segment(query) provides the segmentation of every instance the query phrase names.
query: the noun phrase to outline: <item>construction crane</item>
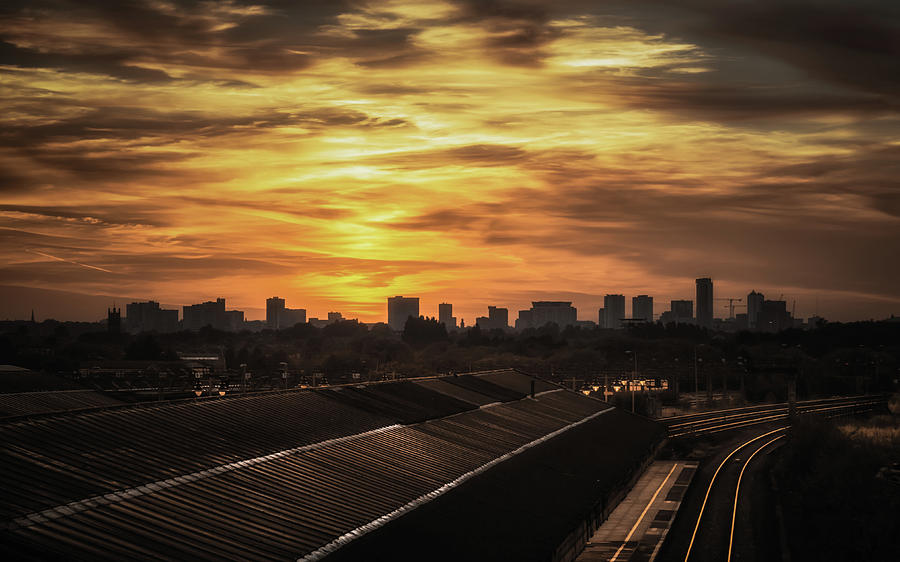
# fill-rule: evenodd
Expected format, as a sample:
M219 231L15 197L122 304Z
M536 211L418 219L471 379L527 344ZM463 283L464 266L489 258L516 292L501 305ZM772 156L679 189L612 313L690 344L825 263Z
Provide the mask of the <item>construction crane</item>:
M736 306L746 306L744 305L737 305L734 303L740 303L744 299L740 298L726 297L718 298L714 300L723 301L728 301L728 303L725 307L729 309L729 319L734 319L734 310Z

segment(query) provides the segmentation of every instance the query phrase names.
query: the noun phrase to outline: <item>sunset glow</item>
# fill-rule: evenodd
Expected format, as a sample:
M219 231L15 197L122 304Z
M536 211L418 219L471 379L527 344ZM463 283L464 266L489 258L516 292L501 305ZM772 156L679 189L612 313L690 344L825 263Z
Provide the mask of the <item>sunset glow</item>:
M0 11L0 220L1 284L155 300L176 305L227 296L230 308L262 309L265 298L277 294L316 317L334 309L365 321L384 321L386 296L421 296L423 314L436 315L438 302L451 302L468 324L491 303L517 310L533 299L572 299L582 318L595 320L604 293L653 294L659 302L692 296L694 277L713 276L718 296L743 296L753 288L796 300L799 317L820 313L836 319L868 318L887 308L900 309L900 234L898 58L868 55L870 79L858 77L856 45L834 46L824 65L816 36L798 31L789 45L778 40L789 28L772 27L768 39L743 32L723 3L699 2L679 10L643 2L549 3L427 1L349 2L175 2L147 0L108 9L86 2L29 3ZM775 17L747 4L748 17ZM787 2L791 5L826 11L815 3Z

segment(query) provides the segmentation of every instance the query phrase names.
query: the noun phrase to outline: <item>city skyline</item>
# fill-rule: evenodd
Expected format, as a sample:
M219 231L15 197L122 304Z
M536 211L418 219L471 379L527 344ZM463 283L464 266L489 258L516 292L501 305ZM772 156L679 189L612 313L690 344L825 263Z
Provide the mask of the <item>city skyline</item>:
M790 296L811 316L817 296L820 314L847 321L900 313L900 224L897 203L897 53L883 22L896 21L896 6L872 1L856 12L831 3L749 1L726 7L711 1L661 7L647 2L555 3L439 1L287 3L273 1L209 3L128 2L111 10L98 3L38 1L5 5L0 14L3 116L0 143L0 277L6 285L126 297L145 295L162 303L200 302L221 294L244 309L278 293L314 311L347 310L369 319L380 313L384 296L414 292L425 301L461 302L460 317L471 318L496 300L518 309L533 299L581 301L595 309L606 292L684 299L686 291L665 292L700 274L714 277L725 294L745 294L748 287Z
M531 309L520 309L511 316L508 308L488 304L488 316L478 316L466 326L465 319L453 316L453 303L439 302L435 315L420 309L420 297L399 296L387 297L387 314L378 320L363 320L357 317L344 317L341 311L328 311L325 319L308 317L306 308L290 308L285 298L274 296L265 299L264 319L250 318L240 309L226 310L225 298L184 305L164 305L152 300L133 300L126 305L124 318L115 301L107 310L109 324L124 325L124 329L133 334L148 331L172 332L178 329L195 330L207 325L220 330L239 331L249 323L255 323L255 328L284 329L299 323L308 323L319 327L341 320L359 321L369 325L385 324L397 331L402 331L406 317L438 319L449 330L476 326L486 329L521 330L553 322L562 328L572 325L619 329L633 322L689 323L713 329L713 321L732 323L726 328L732 331L776 328L776 331L829 319L817 313L808 317L797 313L796 301L787 301L782 293L778 298L766 299L764 294L753 289L745 297L714 297L714 281L709 278L697 278L697 296L695 300L671 299L668 310L653 311L653 295L637 295L632 297L630 310L626 311L626 296L621 294L606 294L597 320L585 319L584 308L580 315L571 301L531 301ZM727 301L727 314L716 314L715 301ZM699 308L706 311L694 315L695 303L704 302ZM32 308L30 320L35 321L35 312ZM726 325L716 325L722 330ZM179 321L179 309L183 312Z
M244 320L269 322L268 301L274 299L285 301L289 299L276 296L266 297L262 303L252 303L248 306L236 304L228 297L211 296L184 303L164 303L153 298L96 296L73 315L65 312L67 306L60 303L74 295L60 291L54 299L44 300L40 297L13 295L17 300L14 306L1 298L5 295L0 290L0 317L6 320L27 320L33 312L38 321L49 319L64 321L97 321L105 318L104 307L126 307L132 304L152 303L164 309L175 309L183 322L183 308L227 298L230 307L244 312ZM649 297L654 320L659 320L673 302L696 303L695 298L660 298L656 295L636 295L627 292L623 294L609 293L602 295L577 295L573 305L577 310L577 321L589 321L610 327L598 321L597 311L605 315L605 306L610 297L620 297L620 318L634 318L634 298ZM527 307L536 299L526 297L514 304L486 297L476 302L486 302L483 308L470 302L444 303L448 299L412 297L424 302L420 316L439 318L441 304L450 304L454 311L461 310L467 311L466 315L453 314L457 324L463 319L470 328L491 307L502 306L509 310L509 325L513 326L519 310ZM839 318L824 313L820 302L802 303L776 290L762 290L755 288L748 293L734 293L734 300L744 302L735 306L738 312L746 312L748 298L752 294L767 294L778 300L784 300L789 308L794 309L798 318L822 317L833 321L876 320L893 316L889 311L885 316L862 318ZM308 318L314 320L335 312L336 308L327 306L314 312L303 308L282 308L293 319L303 322ZM387 322L388 318L384 311L384 299L379 313L364 316L351 310L340 311L348 319L354 319L367 323ZM729 304L720 303L730 298L715 297L712 313L714 319L727 319L731 312ZM303 306L302 298L289 300L292 305ZM660 306L653 310L653 302ZM716 295L720 291L716 282Z

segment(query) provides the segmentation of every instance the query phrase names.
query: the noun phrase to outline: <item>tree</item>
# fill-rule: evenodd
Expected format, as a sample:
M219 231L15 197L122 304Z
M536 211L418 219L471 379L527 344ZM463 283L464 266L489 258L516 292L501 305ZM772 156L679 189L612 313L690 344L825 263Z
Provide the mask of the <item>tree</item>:
M445 326L433 318L415 318L411 316L407 319L402 335L403 341L410 345L417 347L423 347L429 344L448 340L448 335Z

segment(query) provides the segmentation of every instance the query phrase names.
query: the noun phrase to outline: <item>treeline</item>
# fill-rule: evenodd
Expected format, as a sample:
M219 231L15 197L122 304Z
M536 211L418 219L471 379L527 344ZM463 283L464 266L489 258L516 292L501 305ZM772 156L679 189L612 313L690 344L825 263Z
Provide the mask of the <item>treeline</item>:
M132 335L72 330L60 323L50 332L45 325L21 325L0 334L0 362L52 373L71 373L90 362L115 360L170 361L185 353L223 356L227 370L237 373L245 368L258 377L276 377L285 367L293 373L322 374L334 383L352 379L354 372L363 379L422 375L513 367L575 386L603 377L627 377L636 367L639 378L664 378L684 391L743 387L749 400L785 399L788 381L795 382L800 396L893 389L900 374L900 322L834 323L812 331L791 330L776 334L743 333L735 334L714 333L694 326L642 325L619 331L548 326L519 333L474 328L450 332L433 319L411 318L400 335L381 325L371 330L355 321L342 321L320 328L303 323L280 331L229 333L206 329L195 332Z

